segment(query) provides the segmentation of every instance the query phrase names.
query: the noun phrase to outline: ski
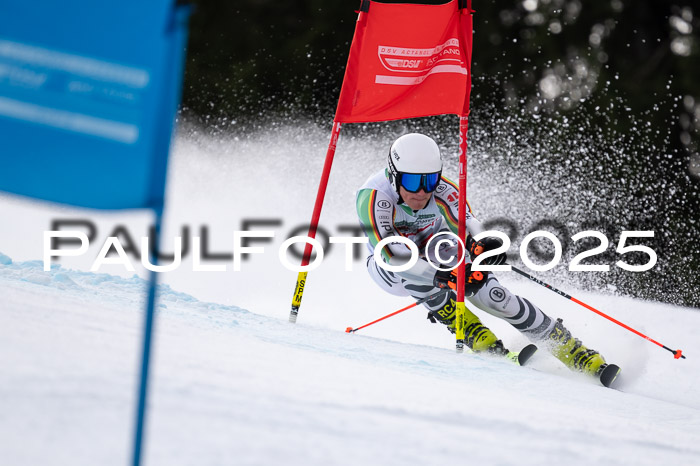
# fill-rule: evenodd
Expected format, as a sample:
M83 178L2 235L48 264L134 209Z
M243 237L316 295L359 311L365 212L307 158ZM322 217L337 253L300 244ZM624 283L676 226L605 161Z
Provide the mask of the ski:
M603 369L600 373L599 379L602 385L606 387L610 387L618 377L621 371L620 367L614 364L606 364L600 367Z
M521 366L525 365L528 361L535 353L538 349L536 345L532 344L528 344L528 345L522 348L519 352L515 352L511 351L505 357L514 363Z

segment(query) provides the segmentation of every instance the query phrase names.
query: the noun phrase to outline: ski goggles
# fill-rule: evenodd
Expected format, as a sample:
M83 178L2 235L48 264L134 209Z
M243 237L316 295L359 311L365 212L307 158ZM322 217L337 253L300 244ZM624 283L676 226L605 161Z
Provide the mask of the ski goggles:
M422 187L427 194L428 193L434 192L440 182L441 172L436 173L423 174L401 173L400 184L407 192L418 193Z

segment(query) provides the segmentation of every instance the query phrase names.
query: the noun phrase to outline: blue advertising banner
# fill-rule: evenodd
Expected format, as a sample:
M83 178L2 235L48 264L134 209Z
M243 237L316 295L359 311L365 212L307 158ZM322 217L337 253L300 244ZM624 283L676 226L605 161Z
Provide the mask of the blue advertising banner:
M175 0L99 2L80 0L37 0L30 2L2 2L0 22L0 190L51 201L98 209L157 208L162 207L168 154L174 118L179 101L189 8L176 5Z

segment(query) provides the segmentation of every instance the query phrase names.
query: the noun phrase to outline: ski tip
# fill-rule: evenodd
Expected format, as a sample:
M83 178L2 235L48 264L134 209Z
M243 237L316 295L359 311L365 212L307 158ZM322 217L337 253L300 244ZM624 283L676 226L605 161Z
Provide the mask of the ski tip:
M523 348L518 354L517 359L517 363L522 366L526 364L529 359L533 356L538 349L537 345L529 344Z
M621 372L621 368L614 364L607 364L605 366L600 374L600 382L606 387L611 387Z

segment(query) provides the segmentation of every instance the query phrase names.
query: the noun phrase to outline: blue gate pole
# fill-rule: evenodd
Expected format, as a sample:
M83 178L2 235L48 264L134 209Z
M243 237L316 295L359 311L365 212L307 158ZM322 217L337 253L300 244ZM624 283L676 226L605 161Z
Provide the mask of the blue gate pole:
M138 404L133 449L133 466L140 466L141 462L147 400L149 371L152 338L155 315L154 307L155 305L157 278L158 272L151 271L150 275L147 306L144 318L142 360L139 391L138 392ZM150 263L154 265L158 264L160 238L163 207L161 206L153 210L155 214L154 233L154 238L149 238L153 242L153 246L149 248L151 257Z

